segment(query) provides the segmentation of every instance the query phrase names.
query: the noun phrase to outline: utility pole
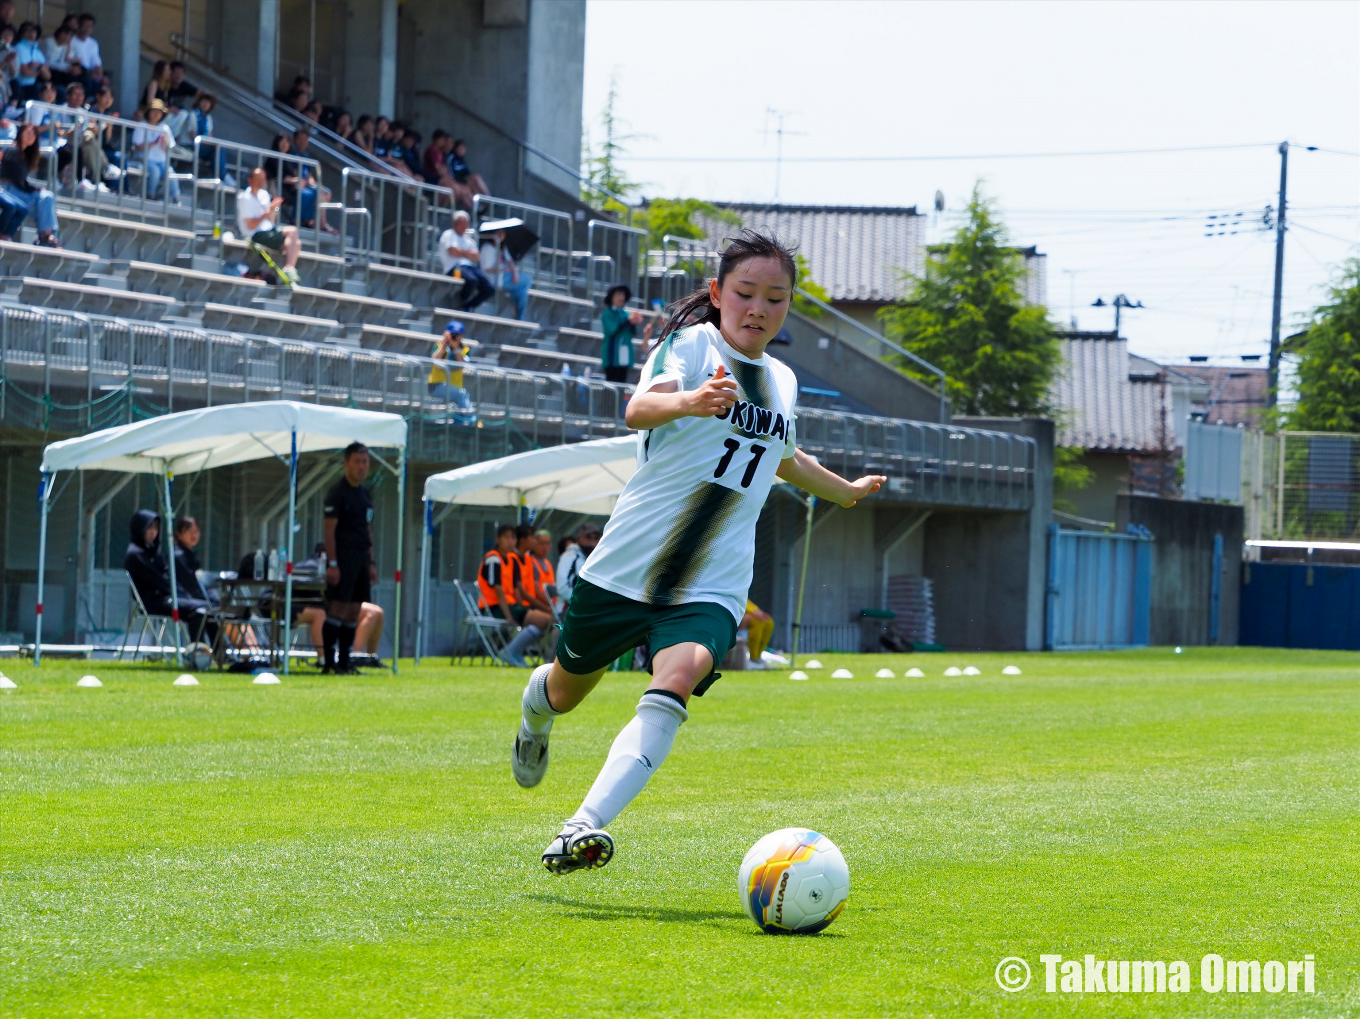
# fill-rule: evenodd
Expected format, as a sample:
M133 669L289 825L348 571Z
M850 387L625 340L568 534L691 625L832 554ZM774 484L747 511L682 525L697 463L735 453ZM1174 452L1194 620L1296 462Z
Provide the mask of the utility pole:
M1285 232L1286 222L1287 162L1289 143L1285 141L1280 143L1278 150L1281 158L1279 195L1276 216L1276 244L1273 299L1268 369L1268 408L1276 407L1279 378L1281 309Z

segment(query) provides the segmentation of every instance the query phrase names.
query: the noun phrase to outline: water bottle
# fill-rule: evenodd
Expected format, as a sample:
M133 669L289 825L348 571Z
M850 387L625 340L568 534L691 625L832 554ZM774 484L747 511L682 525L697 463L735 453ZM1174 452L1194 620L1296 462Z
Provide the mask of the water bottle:
M269 553L268 580L275 581L279 579L279 557L277 549L271 548Z
M254 555L253 570L251 579L256 580L264 579L265 566L263 550L257 549Z

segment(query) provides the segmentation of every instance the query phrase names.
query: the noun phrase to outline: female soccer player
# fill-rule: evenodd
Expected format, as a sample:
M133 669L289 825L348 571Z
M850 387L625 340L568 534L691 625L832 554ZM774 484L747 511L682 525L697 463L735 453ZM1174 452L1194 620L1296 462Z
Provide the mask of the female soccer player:
M751 582L757 521L776 475L813 494L850 508L886 481L874 474L850 483L796 448L793 419L798 382L791 370L764 351L783 325L796 281L793 253L770 237L744 231L723 253L716 278L677 306L627 408L626 423L639 431L639 468L623 491L599 543L582 570L569 602L554 662L535 669L522 697L522 720L512 753L513 778L523 787L537 786L548 768L548 737L556 716L573 710L595 687L609 663L646 640L652 650L652 680L581 805L545 850L542 864L553 874L606 865L614 853L613 839L604 829L639 792L669 753L691 695L701 695L717 677L714 671L732 645Z

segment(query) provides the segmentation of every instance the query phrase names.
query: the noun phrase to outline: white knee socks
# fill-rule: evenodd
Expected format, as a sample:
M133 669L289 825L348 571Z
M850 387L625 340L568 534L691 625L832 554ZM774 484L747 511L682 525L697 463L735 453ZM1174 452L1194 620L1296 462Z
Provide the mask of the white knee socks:
M522 714L524 728L530 733L536 735L545 735L550 732L554 719L561 713L552 707L547 695L546 684L551 668L551 663L545 663L533 671L522 697Z
M571 821L585 822L596 829L607 825L640 793L655 770L661 766L670 750L680 726L688 717L687 710L678 697L662 691L647 691L638 703L635 716L616 737L603 768Z

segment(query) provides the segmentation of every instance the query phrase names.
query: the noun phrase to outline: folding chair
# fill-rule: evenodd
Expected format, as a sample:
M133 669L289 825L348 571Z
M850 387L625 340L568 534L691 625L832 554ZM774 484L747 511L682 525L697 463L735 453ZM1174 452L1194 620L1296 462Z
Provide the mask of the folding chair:
M142 655L143 641L149 630L155 642L156 651L151 656L163 658L167 632L174 628L175 641L179 643L179 634L172 617L167 615L156 615L149 612L130 574L125 571L131 593L127 624L125 629L123 642L118 653L118 660L122 660L124 652L131 646L133 649L132 658L134 662ZM139 622L141 623L139 634L135 645L129 645L132 627Z
M477 646L470 638L475 635L485 653L485 657L497 663L502 662L502 655L510 640L510 625L504 618L494 615L478 606L479 596L475 588L455 579L454 585L462 611L453 664L459 664L460 659L467 657L469 664L478 656L472 653L463 654L465 650Z

